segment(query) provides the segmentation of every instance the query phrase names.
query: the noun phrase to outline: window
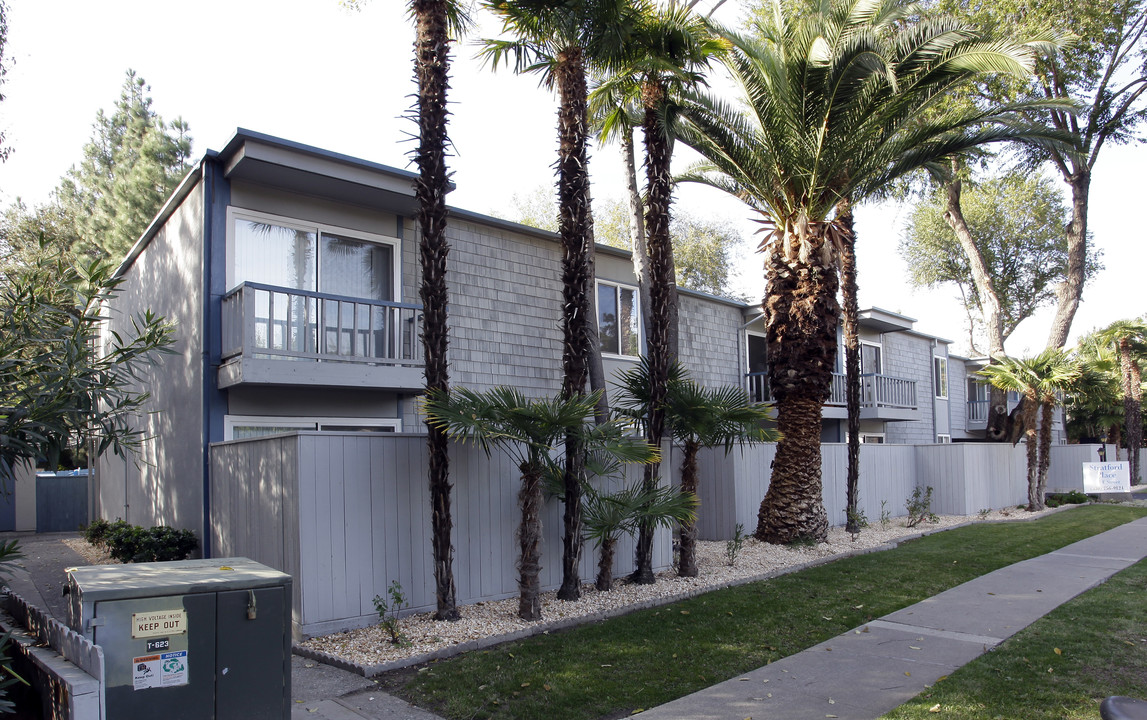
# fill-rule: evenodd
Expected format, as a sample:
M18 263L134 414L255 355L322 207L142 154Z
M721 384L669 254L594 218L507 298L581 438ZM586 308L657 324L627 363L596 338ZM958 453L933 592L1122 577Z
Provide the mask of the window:
M878 344L868 343L862 341L860 345L861 369L861 374L882 374L882 347Z
M382 301L395 301L395 290L398 285L395 261L397 239L384 237L231 209L232 233L228 247L228 287L232 288L243 282L252 282L290 289Z
M883 444L885 441L885 436L882 434L862 434L860 439L862 443L866 443Z
M937 434L937 443L944 444L951 444L951 436L947 434Z
M600 282L597 289L598 317L598 328L601 351L605 354L633 357L640 356L640 313L638 303L638 293L636 288Z
M330 432L401 432L401 420L396 418L311 418L272 416L250 416L228 415L224 419L224 440L236 440L253 438L298 430Z
M933 374L934 386L934 393L936 398L944 399L948 397L948 392L947 357L934 357L934 370Z

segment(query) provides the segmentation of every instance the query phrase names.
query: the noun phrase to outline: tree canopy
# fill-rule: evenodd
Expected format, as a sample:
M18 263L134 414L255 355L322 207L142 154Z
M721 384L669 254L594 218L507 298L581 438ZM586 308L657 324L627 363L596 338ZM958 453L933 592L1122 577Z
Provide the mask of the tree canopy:
M1055 286L1065 278L1067 261L1067 241L1062 229L1070 216L1057 187L1047 178L1013 173L989 178L964 189L961 202L964 218L985 263L992 286L1000 303L1004 339L1037 310L1055 302ZM909 266L911 283L932 289L944 285L955 285L968 312L972 353L987 353L982 336L986 316L984 300L978 291L969 261L945 217L948 202L943 188L936 188L911 210L899 250ZM1098 269L1098 258L1092 252L1089 275Z

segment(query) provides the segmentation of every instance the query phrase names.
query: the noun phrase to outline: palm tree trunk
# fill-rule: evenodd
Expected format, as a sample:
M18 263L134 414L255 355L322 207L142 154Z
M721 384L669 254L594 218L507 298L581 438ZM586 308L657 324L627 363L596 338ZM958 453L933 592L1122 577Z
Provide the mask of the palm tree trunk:
M523 463L520 468L522 474L519 501L521 516L519 530L520 557L519 562L519 617L525 620L532 621L541 619L540 582L542 526L541 515L543 503L542 484L542 473L540 463Z
M1132 485L1138 484L1140 478L1139 449L1142 445L1142 411L1141 407L1142 385L1140 369L1136 360L1132 357L1130 343L1127 338L1122 338L1119 343L1120 358L1122 373L1124 416L1124 438L1128 452L1128 458Z
M563 249L562 273L563 287L563 397L569 398L584 394L588 375L590 355L593 232L588 167L587 89L582 48L572 47L559 53L555 76L560 95L558 185L561 237ZM580 596L579 564L582 545L581 488L585 465L585 451L577 431L567 434L564 493L563 580L557 596L563 600L577 600Z
M858 295L854 219L850 200L844 199L837 205L837 217L844 232L841 263L841 284L843 304L842 319L845 353L847 422L848 428L848 450L846 492L846 530L855 535L861 531L858 510L858 492L860 461L860 354L858 331Z
M678 320L677 295L673 254L669 230L670 208L672 200L671 147L666 129L662 126L657 109L665 91L658 83L649 81L643 90L643 99L646 109L643 128L646 151L647 191L646 225L650 281L650 324L647 330L647 345L650 368L650 410L647 422L647 440L656 447L660 447L664 431L664 405L670 365L676 360L677 349L674 342ZM641 584L652 584L655 580L652 568L653 528L652 523L642 523L639 529L636 564L633 580ZM658 481L660 468L658 464L646 465L644 479L646 489L651 490Z
M447 213L445 204L448 182L445 158L448 139L446 130L449 53L446 0L413 0L412 9L417 28L415 69L418 80L419 146L416 155L419 177L415 184L421 234L419 250L422 273L420 295L423 305L423 333L426 385L427 392L447 392L449 385L447 354L448 343L446 270L449 247L445 234ZM428 430L428 474L432 511L432 542L436 595L435 620L457 620L460 616L456 606L456 591L452 570L452 542L451 486L449 475L448 438L442 430L430 426Z
M1047 343L1047 348L1060 348L1065 347L1073 320L1079 305L1086 276L1087 222L1091 173L1089 167L1076 165L1071 175L1066 178L1071 189L1072 199L1072 218L1066 229L1067 245L1067 266L1064 279L1056 290L1057 308Z
M947 202L944 218L954 233L968 261L976 291L986 315L984 319L988 342L988 355L990 359L1003 355L1005 339L1002 306L991 279L986 262L969 229L962 213L961 200L962 183L955 175L957 167L953 160L953 178L946 186ZM991 385L989 389L989 406L986 427L987 439L1002 441L1007 439L1008 412L1006 391Z
M698 577L698 568L696 560L697 530L696 518L691 521L682 525L680 529L679 548L680 555L678 569L678 575L682 577ZM682 493L696 496L698 487L698 474L697 457L699 450L699 445L696 441L690 440L685 443L682 470L681 484L680 488Z
M1052 428L1054 404L1054 397L1040 402L1039 445L1038 472L1036 494L1038 501L1038 509L1042 510L1046 507L1045 494L1050 463L1050 455L1052 439Z
M606 537L601 542L599 563L595 586L598 591L605 592L612 590L613 584L612 567L614 558L616 542L616 538L612 537Z
M789 236L769 246L766 259L767 289L764 306L770 384L776 401L778 430L781 434L768 490L761 504L755 537L765 542L788 543L802 539L826 540L828 523L823 504L821 473L821 409L829 395L836 350L836 329L839 316L837 271L822 237L807 237L805 252L801 252L800 239Z
M1023 421L1025 425L1024 435L1026 440L1028 503L1027 510L1032 511L1040 510L1043 506L1042 499L1038 492L1038 438L1036 425L1039 402L1032 397L1025 396L1025 407L1023 413Z

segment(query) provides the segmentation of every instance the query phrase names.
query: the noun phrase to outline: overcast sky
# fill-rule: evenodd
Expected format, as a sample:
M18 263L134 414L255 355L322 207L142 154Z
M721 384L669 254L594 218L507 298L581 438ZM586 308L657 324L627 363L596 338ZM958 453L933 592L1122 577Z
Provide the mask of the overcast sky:
M190 4L135 0L9 0L7 56L14 60L3 89L0 123L13 154L0 168L0 205L20 198L31 205L45 200L69 167L79 161L98 109L111 110L129 67L148 81L156 110L167 120L181 115L191 125L195 155L223 147L237 126L407 169L412 95L412 29L401 0L374 0L361 12L344 11L335 0L206 0ZM556 148L556 98L531 78L482 69L471 43L458 47L453 68L451 136L458 154L450 162L457 188L448 201L467 210L513 216L511 198L552 183ZM1136 207L1142 202L1147 151L1141 146L1106 148L1092 183L1090 225L1107 269L1086 289L1072 338L1095 327L1147 311L1143 274L1147 247ZM965 318L953 288L929 292L910 288L896 247L907 210L893 205L858 209L860 302L917 318L917 329L956 341L957 350L966 349ZM693 215L728 218L751 233L750 213L741 204L703 187L681 187L676 196L679 207ZM623 195L619 153L608 147L594 149L591 165L596 201ZM1043 349L1051 319L1050 309L1025 322L1007 345L1013 355ZM756 298L763 292L760 258L747 252L739 261L738 289ZM741 12L736 0L731 0L719 10L720 19L733 24ZM488 37L498 29L487 21L480 31Z

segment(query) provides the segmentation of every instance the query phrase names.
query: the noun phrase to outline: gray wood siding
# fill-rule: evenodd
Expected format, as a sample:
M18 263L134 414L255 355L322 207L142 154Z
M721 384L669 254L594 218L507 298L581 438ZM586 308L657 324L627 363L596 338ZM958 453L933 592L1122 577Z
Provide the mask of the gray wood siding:
M385 592L392 581L398 581L407 593L412 611L432 610L435 603L424 436L339 433L301 433L217 444L212 447L212 488L217 501L212 528L219 554L246 556L293 575L295 597L294 620L300 634L313 635L377 622L372 597ZM517 595L517 546L519 470L511 456L496 450L489 456L473 446L454 445L452 450L454 574L460 604L511 597ZM542 584L546 590L560 586L561 502L549 497L543 517L544 545ZM614 569L618 577L633 570L634 541L627 537L618 543ZM658 531L654 567L668 569L673 558L669 531ZM597 554L591 544L586 544L580 574L587 583L596 575ZM626 482L639 482L642 470L633 468Z
M162 524L201 531L203 500L203 362L204 340L201 336L204 278L202 242L203 193L201 184L191 191L127 272L110 311L106 330L131 335L131 317L150 309L176 325L174 354L159 356L155 364L144 369L139 381L151 394L134 426L146 432L139 459L124 460L109 453L97 462L97 478L101 516L108 519L121 518L135 524L148 526Z
M679 297L679 355L681 363L687 368L695 380L705 386L742 385L743 332L739 328L743 322L741 308L715 301L681 293Z

